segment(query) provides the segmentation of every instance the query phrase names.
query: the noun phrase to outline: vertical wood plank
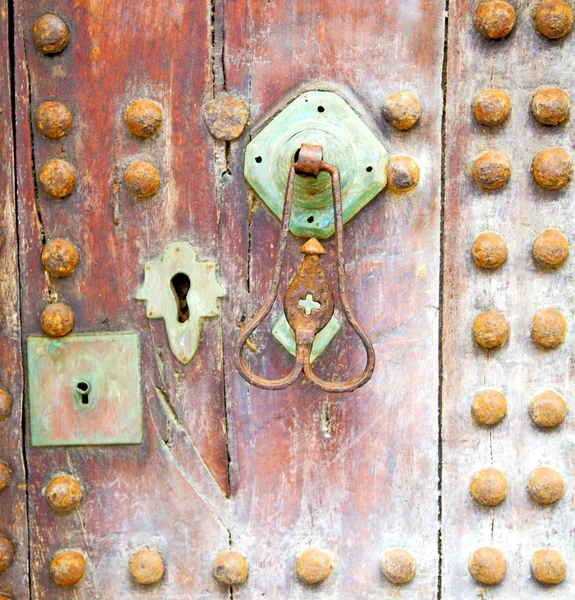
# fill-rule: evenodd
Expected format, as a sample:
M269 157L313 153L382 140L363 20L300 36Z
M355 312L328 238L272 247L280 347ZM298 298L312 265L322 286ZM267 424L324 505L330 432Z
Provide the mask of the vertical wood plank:
M243 384L227 358L228 420L232 428L231 471L234 512L232 544L249 556L252 569L247 585L234 592L234 597L253 598L255 594L291 598L376 598L396 592L407 598L435 598L438 566L437 535L438 316L442 90L441 86L444 4L422 0L363 3L354 0L286 3L241 0L225 3L225 69L227 89L250 98L253 126L258 127L267 114L301 88L336 86L346 94L355 95L373 118L391 152L413 154L422 168L422 183L415 192L399 197L384 192L345 227L347 267L352 303L377 347L378 363L372 383L350 395L338 396L321 393L302 381L287 391L267 393ZM234 308L235 330L227 323L225 345L231 348L239 332L239 321L254 314L268 292L269 276L275 257L280 223L259 200L248 194L242 176L241 153L233 151L231 177L223 213L249 214L250 264L229 272L234 289L249 293L249 301ZM420 124L411 132L399 133L386 126L379 112L386 95L399 89L410 89L420 97L425 112ZM347 373L360 371L364 360L360 344L350 331L344 331L326 352L317 367L324 377L343 379ZM269 323L253 336L258 350L249 358L254 370L272 378L288 371L291 359L269 334L282 309L278 303ZM324 547L337 557L334 575L315 590L298 583L294 565L299 552L310 544ZM417 556L420 571L414 582L399 591L382 579L378 562L385 548L403 545ZM286 282L302 261L298 250L302 240L290 239ZM233 259L238 230L226 224L230 237L226 254ZM334 282L333 260L326 259L328 277ZM331 239L325 245L330 258L335 250Z
M541 587L531 576L530 565L534 550L551 546L561 551L571 567L573 559L573 484L571 475L573 460L573 419L571 403L573 388L573 266L569 261L557 271L545 272L537 267L530 252L534 238L546 228L559 228L573 244L572 185L560 192L545 191L534 182L530 166L537 152L549 147L571 148L572 122L552 129L536 122L531 113L531 100L538 87L557 86L575 94L572 75L575 64L573 35L554 43L538 34L533 16L538 3L511 2L517 10L517 24L510 37L498 42L483 40L473 25L476 1L450 2L446 140L446 196L444 249L443 412L443 598L447 600L471 597L529 599L542 596L561 600L573 596L575 583L571 577L558 587ZM476 507L468 492L471 474L489 465L503 470L509 479L509 495L503 504L491 510ZM475 158L487 149L501 151L513 164L510 184L493 193L481 192L472 182L471 167ZM568 320L570 332L564 345L553 351L541 351L531 340L532 315L545 306L559 307ZM497 546L507 555L508 573L502 585L489 589L474 582L466 568L471 552L483 546ZM525 487L531 470L543 465L558 469L567 479L567 494L556 506L538 507L529 497ZM472 113L475 94L488 87L504 89L512 99L512 112L505 126L491 130L479 126ZM471 332L475 315L490 308L505 313L512 331L505 347L488 353L475 346ZM555 389L566 398L570 411L564 425L554 431L541 431L530 422L529 405L534 396L545 389ZM475 236L488 229L503 235L509 245L509 258L501 268L492 272L478 270L469 255ZM474 394L483 387L500 389L508 399L507 419L490 430L475 424L470 413Z
M11 63L10 14L7 1L1 0L0 6L0 146L3 155L0 164L0 387L11 395L12 407L10 416L0 423L0 461L12 470L9 486L0 494L0 535L10 540L14 546L15 554L13 565L0 576L0 592L24 599L30 597L28 569L28 544L26 476L23 452L23 403L21 341L18 277L18 242L15 187Z

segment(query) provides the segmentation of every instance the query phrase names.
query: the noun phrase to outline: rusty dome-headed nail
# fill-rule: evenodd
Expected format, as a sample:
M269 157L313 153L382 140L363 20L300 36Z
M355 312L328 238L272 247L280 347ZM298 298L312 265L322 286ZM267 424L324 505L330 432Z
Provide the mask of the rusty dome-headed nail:
M204 118L207 126L211 134L217 139L228 141L234 140L241 136L248 121L249 117L249 112L245 103L237 96L224 92L219 92L215 98L207 102L204 108Z
M54 303L48 305L43 311L41 317L41 325L44 332L51 337L61 337L65 336L72 331L75 323L75 317L72 309L63 303Z
M380 567L383 574L392 584L404 584L409 582L415 577L417 569L416 561L412 554L406 550L401 548L394 548L385 552L380 563Z
M557 347L564 341L567 330L567 323L565 317L559 310L551 308L545 308L537 312L533 318L532 335L533 339L537 344L546 349L553 349Z
M388 173L387 188L395 192L406 192L412 189L419 183L420 177L420 170L418 165L414 159L406 155L396 155L389 158L388 166Z
M69 241L64 239L56 239L48 242L45 246L42 252L42 262L44 267L52 277L66 277L72 274L75 270L79 261L79 255L77 250L73 244Z
M56 553L52 561L50 567L50 573L54 582L61 586L70 587L79 583L85 574L86 565L86 561L83 555L79 552L71 550L67 550Z
M83 495L81 487L77 480L73 477L68 475L54 477L46 489L45 495L47 502L55 512L62 514L72 512L78 508L82 500Z
M41 134L52 139L58 139L66 135L73 125L73 119L72 114L68 108L62 103L57 101L46 101L39 105L35 112L35 119L36 125Z
M543 268L552 269L557 268L563 264L567 259L569 255L569 243L563 234L559 231L555 229L548 229L537 236L533 245L533 255L538 264Z
M555 190L563 188L569 183L573 164L570 154L564 150L559 148L555 148L542 151L535 158L533 162L533 174L538 184L543 187L550 190Z
M156 193L160 184L160 177L157 168L150 163L145 161L138 161L129 166L125 173L125 183L130 193L138 199L148 198Z
M533 423L540 427L545 428L555 427L563 423L566 415L567 405L563 397L556 392L551 390L547 390L534 398L530 406L530 415Z
M408 91L398 91L388 96L385 101L382 108L382 113L386 121L395 128L402 131L411 129L418 121L421 115L422 111L420 103L414 94Z
M469 569L472 576L481 583L489 585L494 585L500 583L505 578L507 567L507 562L504 554L500 550L490 547L484 547L474 552L470 558Z
M502 187L508 182L511 172L511 165L508 159L502 153L491 151L487 151L480 156L475 162L472 168L472 175L477 185L483 189L488 191L495 190Z
M296 571L299 578L304 582L311 585L321 583L329 577L333 569L333 563L331 555L325 550L318 548L307 548L298 558L296 564Z
M492 389L487 389L476 393L472 405L472 414L474 418L479 424L486 425L494 425L503 420L507 413L507 402L505 396L499 391Z
M535 552L532 559L532 572L534 577L540 582L546 584L555 585L561 583L565 578L567 574L567 565L565 560L561 553L555 549L547 548Z
M62 52L68 45L70 36L68 26L62 18L57 15L51 13L47 13L38 18L35 23L33 29L33 35L36 47L42 53L46 55L56 54Z
M568 118L570 110L570 101L569 94L565 91L559 88L545 88L538 91L534 96L532 102L532 112L536 119L541 123L547 125L556 125L561 123Z
M504 315L496 311L488 311L478 315L474 321L473 332L475 340L479 345L487 349L492 349L499 348L504 345L508 338L510 331L509 325Z
M12 470L4 463L0 462L0 493L6 489L10 482Z
M136 582L142 585L152 585L157 583L164 577L164 563L162 557L157 551L149 549L143 549L136 552L132 557L130 563L130 569L132 576Z
M0 422L4 421L9 417L11 412L12 400L10 394L6 391L0 387Z
M0 593L0 600L13 600L13 598L12 597L5 594Z
M507 497L508 489L508 481L506 476L501 470L493 468L486 468L473 475L470 485L470 493L473 499L479 504L483 506L495 506L501 503Z
M474 112L477 120L480 124L491 127L499 126L507 120L511 107L511 101L509 95L504 91L500 89L485 89L476 96L474 103Z
M249 573L249 567L247 561L243 555L238 552L232 551L225 551L220 553L214 561L213 572L215 578L222 583L229 586L235 586L240 585L246 581Z
M163 118L163 113L162 106L157 102L146 98L135 100L128 108L125 117L127 127L134 135L144 138L150 138L156 136L162 126Z
M12 564L14 557L14 547L10 540L0 535L0 573L6 572Z
M60 159L53 159L46 163L42 169L39 178L45 193L56 198L63 198L69 195L74 189L76 185L76 175L74 167L67 161Z
M475 263L478 267L488 269L495 269L499 267L506 261L508 254L508 247L503 237L497 233L491 232L482 232L475 240L472 247L472 256Z
M499 39L507 36L512 30L516 21L516 13L514 8L509 3L502 0L490 0L479 5L476 15L475 23L478 30L482 36L488 39Z
M548 467L539 467L532 472L529 478L527 486L527 490L534 501L540 504L547 505L553 504L559 501L563 496L565 492L565 482L562 476L556 471Z
M563 0L543 0L538 7L535 16L537 25L539 32L548 38L553 39L559 39L563 37L571 31L573 24L573 11L570 5Z

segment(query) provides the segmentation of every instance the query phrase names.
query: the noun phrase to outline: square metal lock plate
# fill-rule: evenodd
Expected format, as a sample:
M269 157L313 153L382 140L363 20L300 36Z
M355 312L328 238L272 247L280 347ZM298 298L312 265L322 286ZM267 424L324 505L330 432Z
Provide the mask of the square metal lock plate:
M39 336L28 337L28 372L31 430L32 446L104 445L109 444L138 444L142 442L142 409L140 375L140 352L138 335L134 333L79 335L56 339Z

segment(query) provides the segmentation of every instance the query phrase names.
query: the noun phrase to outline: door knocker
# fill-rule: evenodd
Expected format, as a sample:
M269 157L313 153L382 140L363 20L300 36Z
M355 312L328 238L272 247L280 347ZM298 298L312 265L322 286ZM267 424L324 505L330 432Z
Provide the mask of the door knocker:
M301 372L316 386L327 392L350 392L364 385L371 379L375 365L375 352L371 342L354 315L347 294L345 267L343 253L343 218L340 176L339 169L323 160L323 147L318 145L302 144L290 168L284 202L280 240L270 293L261 309L242 330L235 349L235 363L242 377L251 384L266 390L278 390L287 388L297 380ZM321 256L326 252L317 239L312 237L300 248L304 256L302 265L287 290L284 299L284 311L289 324L296 334L296 354L295 363L290 373L281 379L267 380L251 372L243 359L243 349L250 336L262 323L271 311L278 293L292 209L295 177L298 175L317 178L322 171L331 176L336 244L336 255L339 295L346 318L363 343L367 356L367 363L363 373L348 381L332 382L322 380L312 371L310 355L315 337L329 322L334 312L334 302L333 293L321 266Z

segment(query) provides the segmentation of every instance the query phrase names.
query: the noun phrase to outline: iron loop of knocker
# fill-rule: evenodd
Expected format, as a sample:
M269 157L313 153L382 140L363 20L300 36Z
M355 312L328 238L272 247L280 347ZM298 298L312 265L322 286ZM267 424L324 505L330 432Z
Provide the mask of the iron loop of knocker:
M343 223L340 175L337 167L323 161L323 150L321 146L303 144L290 168L285 196L280 241L270 292L263 306L249 323L245 325L236 344L235 353L236 366L243 378L251 384L266 390L278 390L287 388L296 381L302 371L315 386L327 392L350 392L364 385L371 379L375 365L375 352L371 342L356 318L351 308L347 293L345 267L343 253ZM291 216L295 175L317 177L321 171L331 175L334 207L336 246L336 254L339 294L346 318L363 343L367 356L367 364L362 374L348 381L324 381L314 374L311 365L311 352L315 337L328 323L333 316L334 308L333 293L321 267L320 257L326 252L315 238L308 240L300 250L304 255L303 263L286 292L284 300L284 309L288 322L294 331L296 340L296 354L294 367L288 375L280 379L270 380L258 376L250 371L243 357L244 346L252 333L259 327L271 311L278 293Z

